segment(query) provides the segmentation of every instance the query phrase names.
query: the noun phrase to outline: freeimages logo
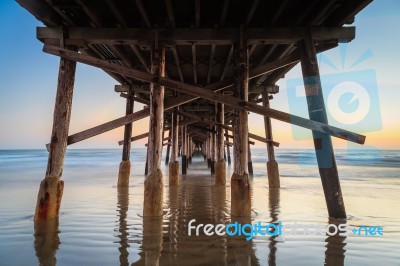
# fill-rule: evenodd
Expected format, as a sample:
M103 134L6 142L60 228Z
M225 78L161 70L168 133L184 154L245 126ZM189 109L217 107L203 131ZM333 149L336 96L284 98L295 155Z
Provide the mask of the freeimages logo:
M348 70L344 70L344 63L342 64L343 70L333 74L325 75L321 75L321 80L323 93L329 124L358 133L363 133L377 131L382 128L377 81L375 70L371 69L352 71L351 69L372 56L371 50L367 50L350 66ZM286 81L290 113L309 118L303 78L293 78ZM292 126L293 134L294 139L299 140L310 139L310 131L296 126ZM326 56L320 55L319 64L323 63L328 65L335 69L338 69ZM345 46L341 48L342 62L345 62Z

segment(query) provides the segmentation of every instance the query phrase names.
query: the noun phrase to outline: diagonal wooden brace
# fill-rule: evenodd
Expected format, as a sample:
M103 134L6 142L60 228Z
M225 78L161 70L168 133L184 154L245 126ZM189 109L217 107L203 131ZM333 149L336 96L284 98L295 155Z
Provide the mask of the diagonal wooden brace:
M101 68L108 71L143 81L160 85L176 90L180 92L192 95L187 97L188 101L192 101L194 97L199 98L204 98L215 102L219 102L227 105L263 115L285 122L323 133L339 138L362 144L365 142L365 136L352 132L322 123L314 121L273 109L265 107L230 96L221 94L214 92L231 86L228 81L222 88L215 89L214 85L207 86L210 88L204 88L172 80L167 78L163 78L141 71L114 64L110 62L100 59L64 49L55 46L45 45L42 51L71 60ZM140 111L133 114L109 122L94 128L87 130L83 133L81 132L79 137L73 143L105 132L131 122L133 117L137 118ZM145 109L141 114L142 118L147 116L148 110ZM69 143L71 135L68 139L68 145ZM293 62L287 63L292 64Z

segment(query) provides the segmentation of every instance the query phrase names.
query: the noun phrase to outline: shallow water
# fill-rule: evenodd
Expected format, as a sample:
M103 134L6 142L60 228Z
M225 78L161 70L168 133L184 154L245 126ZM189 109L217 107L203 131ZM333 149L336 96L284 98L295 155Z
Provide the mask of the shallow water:
M142 219L142 213L145 151L140 149L132 152L133 171L130 188L118 190L116 183L121 152L117 150L69 150L66 159L64 172L65 188L59 221L46 224L34 224L33 216L38 186L44 175L47 151L0 151L0 265L119 265L232 265L400 265L400 228L398 224L400 216L400 179L398 152L382 152L378 161L375 153L360 159L360 153L337 152L342 187L346 208L349 218L345 221L333 221L328 219L323 193L312 151L281 151L277 156L280 166L282 189L269 189L266 174L264 149L256 149L252 152L255 174L252 180L252 217L248 220L240 220L240 223L273 222L326 225L330 223L346 223L350 227L381 225L384 229L384 236L366 237L350 234L346 237L321 235L287 235L282 238L258 236L247 242L243 237L193 235L188 237L188 222L196 218L196 223L227 224L236 220L230 217L230 192L229 177L227 187L215 187L202 157L195 157L188 170L188 175L181 178L179 187L168 187L167 182L164 191L164 216L160 219ZM169 175L163 164L164 179ZM378 162L371 166L370 161ZM227 176L231 175L230 167Z

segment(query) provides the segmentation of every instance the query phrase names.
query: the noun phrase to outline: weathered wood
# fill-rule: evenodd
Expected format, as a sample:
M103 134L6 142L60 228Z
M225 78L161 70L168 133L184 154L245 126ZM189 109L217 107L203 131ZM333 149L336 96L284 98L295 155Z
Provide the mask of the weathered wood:
M178 152L179 146L178 148L179 130L179 116L176 112L172 112L172 127L171 131L172 133L172 146L171 157L171 161L169 164L169 185L172 186L177 186L179 182L179 163L177 160L178 156Z
M186 147L187 143L187 138L186 136L187 132L187 128L186 126L182 126L181 129L182 148L182 154L181 158L182 162L182 175L186 175L187 171L187 155L186 153L187 151Z
M273 145L270 144L272 143L267 142L267 153L268 155L267 170L269 186L271 188L279 188L280 186L279 171L278 164L275 159L274 149ZM264 122L266 138L273 140L272 129L271 120L268 116L264 116ZM262 98L263 106L268 108L270 107L269 102L269 100L268 91L264 91L262 94Z
M234 168L234 172L239 175L243 175L248 173L247 167L248 157L248 114L246 110L241 109L237 108L234 112L233 126L234 160L235 163ZM248 66L247 49L243 49L243 53L246 55L242 55L238 64L235 70L236 86L234 92L237 99L244 101L248 101ZM223 97L227 97L226 95Z
M250 216L251 212L251 197L250 184L247 167L248 157L248 114L246 110L237 108L234 112L233 127L234 143L233 147L234 163L234 172L231 178L231 216ZM249 74L248 63L248 53L247 46L241 39L240 46L237 48L235 72L236 85L234 91L236 98L244 101L248 101L248 78Z
M248 169L249 175L253 175L254 174L253 167L252 159L251 154L251 148L249 143L248 145Z
M217 162L224 160L224 128L222 127L217 127L217 144L216 142L217 152L216 161L219 161ZM216 122L219 124L224 124L224 105L220 103L217 103Z
M210 149L210 169L211 175L214 175L215 173L216 149L216 137L215 130L214 126L211 126L210 129L210 142L211 140Z
M42 181L38 193L34 219L37 220L45 220L59 217L58 216L63 192L64 183L60 179L62 175L65 154L67 146L67 141L71 114L76 65L77 62L62 58L60 60L57 88L53 118L53 124L50 143L47 168L45 177ZM77 47L67 47L72 50L77 51Z
M221 185L225 185L226 183L226 165L224 155L224 133L225 129L221 127L217 127L216 153L215 172L215 185L219 186ZM220 103L217 103L216 106L217 107L216 114L216 122L220 124L224 124L224 105Z
M230 148L228 144L226 148L227 150L227 155L228 165L231 165L231 161ZM228 130L226 128L225 130L226 142L229 142Z
M160 166L162 151L162 140L164 116L164 109L163 105L164 101L164 86L154 83L150 83L150 115L149 138L149 174L151 174L157 170ZM157 52L153 52L152 64L151 68L152 73L163 78L165 74L165 51L163 48L158 55Z
M146 148L147 146L146 151L146 158L145 169L145 173L144 173L146 177L148 174L148 164L149 152L148 145L145 145Z
M135 141L148 137L149 133L150 132L145 132L147 133L143 133L136 136L134 136L131 138L131 142ZM170 130L171 127L169 126L165 126L164 129L164 131ZM124 140L120 140L119 142L118 140L118 145L123 145Z
M132 123L129 123L125 125L124 132L123 151L122 156L122 160L125 161L131 160L130 159L131 140L132 136ZM133 113L134 105L134 99L133 101L134 94L130 93L129 97L127 98L126 105L126 115L128 115Z
M167 144L166 156L165 161L165 165L168 165L169 161L170 154L171 144ZM168 139L171 139L172 130L170 130L169 133Z
M338 173L331 138L329 135L313 130L313 137L317 160L329 216L335 218L346 218L346 213L342 195ZM301 42L299 44L302 54L301 64L310 119L316 121L326 124L328 124L327 115L323 97L322 89L318 65L314 43L311 33L309 32L307 37Z
M119 166L119 170L117 186L120 187L128 187L129 185L130 171L131 167L130 158L131 147L132 127L132 123L130 123L125 125L124 132L124 136L122 156L122 160ZM134 105L134 99L133 101L134 93L132 92L128 92L128 97L126 100L126 115L132 114L133 113Z
M148 146L148 174L144 183L144 199L143 216L161 216L163 213L163 177L160 169L163 139L162 138L164 118L164 87L154 83L150 83L150 118ZM165 49L163 48L159 51L155 49L152 50L151 67L151 73L160 77L164 77L165 73Z
M355 142L361 144L365 143L365 136L341 129L322 123L314 121L269 108L266 108L250 102L226 95L221 95L212 91L221 90L221 88L210 91L206 89L165 78L159 77L139 70L135 70L99 59L69 51L61 48L45 45L44 51L53 54L69 59L99 67L109 71L117 73L148 82L152 82L164 86L198 97L200 97L225 104L240 109L242 109L263 115L266 115L272 118L299 126L331 135L343 139ZM126 123L126 121L131 121L132 117L126 116L79 133L78 139L84 139L107 131L113 129ZM189 95L188 101L194 100ZM144 113L140 115L147 116Z
M172 117L173 121L172 126L172 144L171 161L173 162L177 161L178 155L179 143L179 115L175 112L173 112Z
M186 112L182 111L178 111L178 113L191 118L194 119L196 119L202 122L202 123L206 123L210 125L217 125L217 126L230 131L233 131L233 128L224 124L220 123L219 123L208 118L202 117ZM278 142L274 141L272 141L263 137L259 136L249 132L249 137L256 140L260 141L264 143L271 142L274 146L279 147L280 144ZM252 145L256 144L254 142L250 141L248 142ZM229 135L226 137L233 138L233 136Z
M143 47L151 47L155 40L155 29L133 28L91 28L69 27L68 30L69 36L64 39L65 45L100 44L137 44ZM214 44L219 45L230 45L236 42L239 35L240 29L236 28L177 28L173 29L167 28L157 28L160 45L171 47L175 45L210 45ZM245 28L244 33L248 39L248 44L295 44L304 37L305 31L309 28L298 27L276 28L267 28ZM318 41L331 40L339 40L342 42L349 42L355 38L355 27L312 27L311 29L314 39ZM63 30L59 27L37 27L36 33L36 37L43 42L54 44L59 44L59 40L64 38L62 36Z

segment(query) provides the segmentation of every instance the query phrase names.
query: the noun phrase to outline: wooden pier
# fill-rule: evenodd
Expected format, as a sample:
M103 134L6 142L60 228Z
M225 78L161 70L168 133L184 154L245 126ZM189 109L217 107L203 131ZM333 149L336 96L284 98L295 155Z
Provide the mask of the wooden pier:
M230 178L231 192L231 215L239 217L249 217L251 213L250 178L252 172L251 145L257 140L266 144L266 172L270 188L280 188L279 168L274 149L279 146L279 132L273 133L271 118L312 130L319 169L329 216L335 218L347 218L331 138L336 137L363 145L366 136L328 125L316 54L336 47L339 42L349 42L355 38L355 28L347 25L353 23L355 15L373 0L249 1L223 0L219 1L203 0L178 1L174 0L129 1L35 0L18 0L16 1L46 25L37 29L37 38L44 43L44 52L60 57L60 63L52 133L48 147L49 157L46 175L40 186L35 215L35 220L45 220L58 217L64 185L61 179L65 153L67 146L120 127L125 126L123 139L118 144L123 146L118 178L118 187L129 187L131 142L148 137L146 169L133 169L145 172L143 216L162 216L164 177L160 169L163 146L167 150L166 163L169 169L168 186L179 186L180 175L186 175L194 151L201 151L215 180L215 186L226 186L226 166L233 161L233 174ZM115 91L126 100L126 115L103 124L69 135L69 128L76 62L100 68L116 80ZM270 103L279 89L275 83L300 62L302 69L309 114L307 119L271 108ZM249 133L248 112L264 115L265 137ZM134 122L150 116L149 133L133 136ZM134 101L147 106L142 110L133 113Z

